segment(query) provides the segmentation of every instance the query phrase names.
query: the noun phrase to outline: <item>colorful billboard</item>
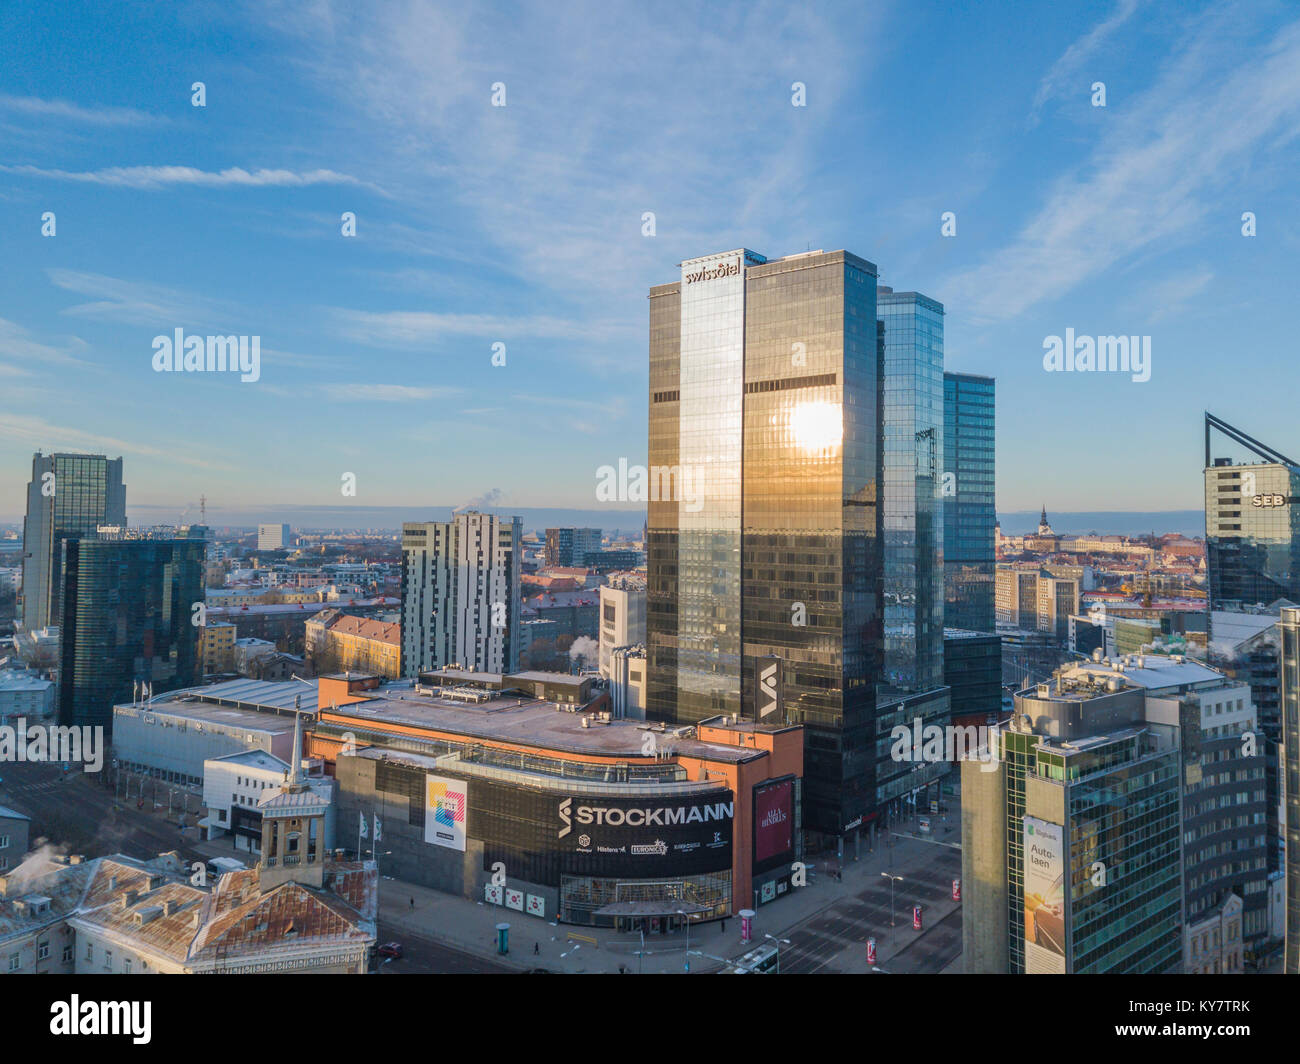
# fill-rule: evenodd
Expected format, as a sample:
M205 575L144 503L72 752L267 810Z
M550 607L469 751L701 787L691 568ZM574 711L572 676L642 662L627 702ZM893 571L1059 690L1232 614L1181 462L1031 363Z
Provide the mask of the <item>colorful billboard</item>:
M1029 816L1024 816L1023 831L1025 969L1028 974L1064 974L1066 970L1065 937L1064 851L1062 826Z
M760 784L754 788L753 866L755 871L763 871L792 859L794 851L794 782L792 777Z
M428 775L426 781L425 842L464 852L466 848L466 835L468 802L466 781Z

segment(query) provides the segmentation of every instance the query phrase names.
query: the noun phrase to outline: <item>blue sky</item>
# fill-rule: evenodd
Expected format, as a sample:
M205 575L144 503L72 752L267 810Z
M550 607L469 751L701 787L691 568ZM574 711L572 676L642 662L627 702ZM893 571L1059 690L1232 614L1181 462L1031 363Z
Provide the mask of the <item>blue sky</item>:
M947 367L998 377L999 509L1144 510L1200 507L1200 411L1206 407L1284 451L1300 451L1295 412L1295 258L1300 249L1300 13L1287 3L1225 3L775 4L633 4L487 5L318 3L6 4L0 14L7 53L0 88L0 520L18 517L35 448L101 451L126 457L129 505L180 509L206 493L211 513L280 503L338 506L342 473L356 473L358 505L455 504L498 491L498 505L595 507L595 467L646 457L646 288L672 279L681 259L744 245L769 256L842 246L878 264L881 282L945 302ZM188 333L260 335L261 380L153 372L152 338L180 327ZM1066 332L1152 336L1152 379L1043 372L1043 339ZM957 236L940 236L942 212L957 212ZM356 212L357 237L340 235L342 212ZM1242 237L1242 212L1256 213L1258 236ZM805 83L807 107L791 106L792 82ZM56 236L41 236L43 212L56 213ZM195 81L206 85L206 108L190 105ZM506 84L506 107L491 106L493 83ZM1095 81L1106 83L1106 107L1090 103ZM644 211L656 213L656 235L642 236ZM495 342L506 344L506 366L491 365Z

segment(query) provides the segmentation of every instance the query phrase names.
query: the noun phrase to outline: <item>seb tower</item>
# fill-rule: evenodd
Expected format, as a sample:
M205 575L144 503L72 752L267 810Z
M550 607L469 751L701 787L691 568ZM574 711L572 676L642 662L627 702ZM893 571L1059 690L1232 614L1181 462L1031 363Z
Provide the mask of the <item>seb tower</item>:
M647 718L686 725L722 715L805 727L804 828L816 835L842 836L871 820L876 808L876 687L883 675L880 406L883 332L877 321L876 266L845 251L819 251L773 259L740 249L682 262L679 280L650 289L650 358L647 637Z

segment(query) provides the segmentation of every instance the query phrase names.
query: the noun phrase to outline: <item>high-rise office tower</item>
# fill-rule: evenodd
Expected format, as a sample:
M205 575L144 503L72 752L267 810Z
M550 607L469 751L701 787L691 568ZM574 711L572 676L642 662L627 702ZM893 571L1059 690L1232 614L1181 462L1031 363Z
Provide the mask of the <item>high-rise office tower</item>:
M881 339L878 331L875 265L847 252L809 252L774 260L740 249L682 262L679 280L650 289L650 365L647 642L649 676L647 718L688 724L720 714L805 725L806 753L803 798L806 828L819 835L840 836L870 818L876 806L875 688L883 673L882 560L879 537Z
M944 542L945 626L981 632L994 632L995 528L997 522L995 500L995 380L989 377L944 372Z
M587 554L601 551L601 530L594 528L547 528L545 532L545 562L547 566L570 567L585 567Z
M881 431L882 439L882 503L885 659L884 681L878 691L876 721L879 735L897 726L946 726L950 716L950 692L944 684L944 499L942 493L944 456L943 305L918 292L898 292L881 285L877 290L877 311L883 338ZM917 800L919 790L936 783L949 769L948 763L882 760L877 769L876 804L901 813L901 799Z
M877 316L884 325L883 432L883 524L886 682L904 691L925 691L942 686L943 623L943 530L942 465L944 460L943 305L916 292L898 292L881 285L877 290Z
M32 630L60 624L61 546L65 537L93 534L99 526L122 526L127 523L122 458L110 459L102 455L60 453L45 455L38 453L33 456L24 529L24 539L21 629Z
M199 525L184 529L117 529L64 538L61 551L61 625L59 719L64 726L112 726L112 706L131 697L134 683L150 684L154 693L201 683L200 627L193 625L195 604L204 602L204 555L207 529Z
M1181 969L1183 908L1181 788L1183 753L1179 699L1148 699L1142 686L1101 662L1059 670L1052 680L1017 696L1010 729L992 735L996 759L962 761L963 954L965 972L1026 973L1152 973Z
M1285 974L1300 974L1300 608L1283 607L1278 625L1281 638L1280 691L1282 715L1282 738L1280 754L1280 767L1285 845L1286 905L1284 970Z
M455 514L449 522L407 523L403 524L402 619L402 668L405 675L417 677L420 672L450 666L494 673L508 673L517 670L520 650L520 612L521 518L505 518L471 511Z
M1282 597L1300 603L1300 474L1300 465L1207 412L1205 416L1205 509L1210 610L1232 610L1271 603ZM1229 457L1212 457L1212 430L1248 451L1262 461L1234 465Z

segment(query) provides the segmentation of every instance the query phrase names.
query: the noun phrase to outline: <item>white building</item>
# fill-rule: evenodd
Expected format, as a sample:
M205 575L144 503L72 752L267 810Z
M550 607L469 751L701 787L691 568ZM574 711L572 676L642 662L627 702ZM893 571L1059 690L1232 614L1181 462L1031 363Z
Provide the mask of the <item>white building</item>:
M293 540L289 524L259 524L257 545L259 550L274 550L287 548L292 546Z
M646 592L644 588L602 586L599 590L600 600L599 645L599 666L601 675L608 679L611 675L611 654L614 648L644 643L646 638Z
M609 689L611 701L611 714L616 719L645 719L647 675L645 645L616 647L612 649L610 659Z
M251 664L258 658L276 651L276 643L261 639L249 637L235 640L234 649L235 669L242 675L248 676Z
M204 802L209 815L199 823L209 841L230 836L234 851L259 855L262 835L262 818L260 803L280 793L288 781L290 763L261 750L251 750L207 760L204 764ZM325 820L325 844L327 849L334 848L334 779L322 776L306 779L307 786L328 805Z
M402 668L406 676L448 666L493 673L516 672L521 651L520 606L521 520L473 512L455 514L450 522L407 523L403 525L402 622Z
M5 670L0 673L0 725L22 716L32 720L53 716L55 710L56 686L52 681L38 678L29 674Z

